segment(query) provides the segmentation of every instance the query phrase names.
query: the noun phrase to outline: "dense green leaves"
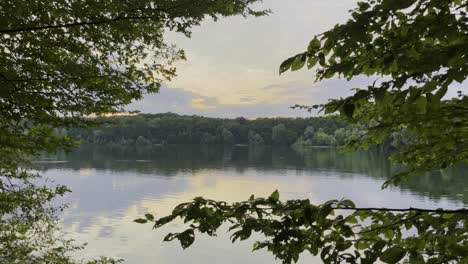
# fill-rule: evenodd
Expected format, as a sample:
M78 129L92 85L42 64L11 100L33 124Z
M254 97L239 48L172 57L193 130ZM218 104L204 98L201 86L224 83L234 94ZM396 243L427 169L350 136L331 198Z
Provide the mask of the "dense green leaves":
M306 51L286 60L280 68L281 73L289 69L296 70L300 64L292 65L296 58L305 56L311 62L308 68L313 67L318 60L319 65L316 69L317 80L327 79L337 75L348 79L361 75L385 77L367 86L356 90L355 94L346 98L331 100L327 103L313 108L320 108L327 113L338 113L350 122L373 123L366 133L349 145L350 150L380 143L391 134L404 128L415 134L420 140L416 141L403 152L393 157L394 161L407 165L408 170L395 176L392 182L397 183L402 177L468 162L468 120L468 101L465 88L457 88L456 83L462 83L468 75L466 58L462 55L468 53L468 18L466 1L410 0L378 0L358 3L358 7L350 12L353 18L315 37L308 46ZM457 93L453 92L447 98L448 91L457 89Z
M250 6L259 0L201 1L195 2L182 0L144 1L123 0L99 2L76 2L61 1L41 1L34 3L27 1L3 1L0 10L0 42L2 46L0 50L0 84L2 88L2 106L0 116L5 119L18 121L24 119L63 123L63 117L81 117L92 114L111 113L121 111L123 106L136 99L140 99L145 92L157 92L162 82L169 80L176 75L173 62L185 58L183 51L166 43L164 39L164 30L172 30L190 36L192 27L197 26L208 16L216 18L233 15L254 16L266 15L267 11L255 11ZM69 122L78 122L72 118Z
M0 2L0 263L72 263L66 251L76 249L72 244L53 237L56 231L56 221L53 208L48 208L48 201L66 192L65 187L50 188L38 186L32 183L36 175L29 172L29 158L43 152L54 152L60 149L68 150L77 145L72 138L58 130L65 127L81 127L96 124L88 116L120 112L130 101L141 99L144 93L158 92L161 83L175 76L174 62L185 58L184 52L165 42L164 32L170 30L190 36L191 30L207 17L218 18L235 15L250 16L266 15L268 11L252 9L252 5L260 0L199 0L195 1L179 0L137 0L92 1L40 0L36 1L22 0L5 0ZM118 263L104 258L91 263Z
M372 263L379 260L388 263L397 263L409 258L417 263L464 262L468 261L468 234L466 230L468 223L468 209L455 210L427 209L356 208L353 202L348 200L332 200L320 205L312 205L309 200L290 200L285 202L279 201L279 192L275 191L267 198L256 198L252 196L246 201L229 204L225 202L206 199L199 197L188 203L181 204L174 209L171 215L152 221L156 229L181 217L189 228L180 233L171 233L166 236L165 241L179 240L184 249L194 242L196 232L213 236L222 224L228 224L232 242L249 239L254 233L262 234L263 239L254 243L253 250L267 249L284 263L296 263L301 254L310 253L320 257L324 263Z
M399 261L404 257L406 253L405 250L399 247L395 246L396 247L392 247L381 253L380 258L383 262L391 264L397 263Z
M312 145L331 146L344 145L346 138L351 137L357 127L349 127L342 121L321 117L297 118L260 118L248 120L244 118L229 119L225 118L213 118L198 116L184 116L171 113L163 114L144 114L103 118L98 119L106 124L105 126L83 129L76 128L62 131L63 134L69 134L74 138L84 143L99 144L114 148L122 148L136 146L141 149L150 148L155 145L173 144L208 145L231 145L235 144L289 146L296 142L300 145Z

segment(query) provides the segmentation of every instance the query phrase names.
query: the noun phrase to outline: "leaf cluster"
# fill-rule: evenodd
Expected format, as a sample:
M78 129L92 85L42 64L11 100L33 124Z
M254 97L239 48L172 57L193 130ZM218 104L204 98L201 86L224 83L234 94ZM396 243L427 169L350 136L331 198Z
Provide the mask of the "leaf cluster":
M448 92L466 79L468 72L465 55L468 51L468 31L467 2L462 0L439 1L435 0L373 0L364 2L359 2L357 8L351 11L351 19L315 37L308 46L306 51L284 61L280 67L280 73L290 70L294 71L303 68L306 64L309 69L315 67L318 81L338 76L350 79L360 75L375 77L376 81L366 87L354 88L354 95L344 98L332 99L326 104L309 107L320 109L326 113L338 113L340 117L355 123L370 123L367 133L349 144L349 149L366 148L374 144L379 144L391 134L405 128L420 139L405 151L394 156L393 160L408 166L408 171L397 174L391 183L398 183L402 177L468 162L468 97L462 87L457 92L458 96L452 97Z
M395 263L406 260L412 263L468 263L468 235L466 231L468 217L467 210L417 209L356 208L351 200L332 200L319 205L312 205L309 200L289 200L285 202L280 201L279 192L275 191L267 198L256 198L252 195L249 200L232 204L198 197L191 202L181 204L174 209L171 215L155 220L152 215L146 215L146 219L136 219L137 223L153 223L156 229L181 217L189 229L179 233L170 233L165 237L165 241L179 240L183 248L187 248L194 242L196 232L213 236L222 224L228 224L232 242L249 239L255 232L261 234L266 239L255 242L252 250L267 249L278 259L287 264L298 261L300 254L307 252L315 256L319 256L324 263L373 263L379 260L385 263Z
M164 40L164 32L168 30L176 31L189 36L192 28L208 17L217 18L236 15L249 16L267 15L268 11L252 9L252 5L260 0L189 0L157 0L76 1L58 0L50 1L6 0L0 2L0 263L76 263L66 252L76 250L71 244L56 237L57 225L54 208L49 208L49 203L54 197L62 195L69 190L62 186L51 187L38 185L38 175L30 172L31 164L28 160L42 152L54 152L61 149L69 150L78 144L69 136L57 134L57 128L84 127L98 124L88 116L120 112L128 103L142 98L143 94L157 92L163 81L168 81L176 75L174 63L185 58L184 52ZM91 263L118 263L114 260L104 258Z

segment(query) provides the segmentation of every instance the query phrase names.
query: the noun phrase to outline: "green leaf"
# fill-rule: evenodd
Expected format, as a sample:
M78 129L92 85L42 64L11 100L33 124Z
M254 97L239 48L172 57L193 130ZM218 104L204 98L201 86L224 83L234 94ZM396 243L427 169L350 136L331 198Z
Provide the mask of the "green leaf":
M394 236L394 231L390 229L388 229L384 231L385 236L389 239L392 239Z
M253 251L254 251L264 248L268 246L268 243L264 242L255 242L253 248L252 252Z
M145 214L146 219L150 221L153 221L154 220L154 216L151 214Z
M274 201L279 201L280 196L278 190L275 190L270 196L269 198Z
M453 217L454 216L456 215L453 213L444 213L443 215L442 213L442 218L445 219L449 219Z
M296 71L302 68L305 64L307 58L306 54L302 54L297 56L296 57L291 65L291 69L292 71Z
M414 264L421 264L425 263L423 256L418 252L412 252L410 255L409 259L409 263Z
M170 241L171 241L179 235L177 233L173 234L175 233L169 233L164 237L163 241L167 242Z
M180 242L183 249L185 249L192 245L195 239L194 231L193 229L189 229L179 234L177 237Z
M309 252L315 256L318 254L319 250L318 246L314 244L311 244L309 250Z
M369 9L370 5L368 3L364 2L359 2L357 3L360 11L367 11L365 10Z
M437 88L438 82L437 82L434 80L433 80L429 82L424 85L423 88L424 92L431 92L435 90Z
M447 85L443 85L435 94L435 98L438 100L441 100L443 96L447 93L448 87Z
M380 258L383 262L391 264L397 263L399 261L406 255L406 251L399 247L395 247L397 246L390 248L383 252L380 256Z
M361 250L367 249L369 247L367 243L365 242L360 241L356 243L355 246L356 249Z
M354 202L350 200L343 200L339 202L339 205L346 208L354 208L356 207Z
M353 224L357 224L358 222L357 218L353 216L350 216L346 218L346 221L349 223Z
M343 113L346 117L351 119L353 117L355 109L355 105L352 103L345 103L342 108L342 111Z
M421 96L416 99L415 103L417 107L418 113L422 114L426 113L427 105L427 100L425 96Z
M308 51L310 52L314 52L319 49L320 49L321 45L321 44L320 40L316 37L311 41L310 42L308 46Z
M433 111L438 111L440 108L441 103L439 99L437 99L435 95L431 93L429 93L426 95L428 103L428 107Z
M310 69L316 65L318 61L318 58L314 56L310 56L307 61L307 68Z
M149 221L146 219L138 218L140 219L135 219L134 222L141 224L147 223Z
M282 63L279 68L279 72L280 74L290 69L292 64L294 61L296 57L296 56L289 58L282 62Z
M393 60L393 61L390 66L389 69L389 70L391 73L399 71L398 70L398 65L397 60Z

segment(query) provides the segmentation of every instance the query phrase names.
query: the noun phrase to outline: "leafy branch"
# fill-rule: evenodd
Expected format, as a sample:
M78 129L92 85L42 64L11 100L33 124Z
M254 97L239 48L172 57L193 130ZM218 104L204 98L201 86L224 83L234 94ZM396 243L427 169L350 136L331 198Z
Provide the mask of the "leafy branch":
M189 247L195 240L195 231L214 237L221 226L228 224L232 242L249 239L253 233L263 234L265 240L254 243L254 250L265 248L286 264L297 262L301 254L305 252L320 256L325 263L334 263L345 261L352 263L367 263L379 260L388 263L395 263L406 257L410 259L420 258L437 262L447 259L452 260L468 255L463 249L468 246L468 236L464 230L468 217L468 209L449 210L413 208L358 208L349 200L332 200L319 205L312 205L309 200L291 200L284 202L279 201L279 192L275 191L267 198L256 198L252 195L249 200L232 204L198 197L191 202L178 205L170 215L157 219L152 214L146 214L145 218L135 219L137 223L153 223L153 227L157 229L179 218L190 227L183 232L167 234L165 241L179 240L183 248ZM353 210L349 213L339 214L339 210ZM423 256L422 252L431 252ZM421 244L421 239L426 242Z

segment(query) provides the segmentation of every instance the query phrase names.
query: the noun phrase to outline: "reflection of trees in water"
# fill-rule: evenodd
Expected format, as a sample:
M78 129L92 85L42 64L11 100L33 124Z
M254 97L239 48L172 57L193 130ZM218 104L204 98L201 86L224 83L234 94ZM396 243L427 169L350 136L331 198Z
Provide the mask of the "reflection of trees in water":
M395 166L392 166L385 156L373 151L359 151L351 153L340 154L338 150L334 148L295 148L294 150L299 153L306 167L322 169L327 169L340 170L348 172L362 173L374 178L384 179L389 177L396 170Z
M468 181L467 176L468 166L461 166L456 169L448 169L413 177L409 178L408 181L402 184L402 188L405 188L409 190L418 192L433 198L440 198L444 197L451 200L461 201L465 204L468 204Z
M362 151L346 154L339 154L335 148L273 148L266 146L184 146L167 145L149 148L119 147L106 147L84 146L74 152L67 155L60 153L57 158L61 160L70 160L68 163L44 165L44 168L60 167L76 169L87 168L107 169L117 171L134 171L144 175L156 174L170 177L184 171L196 171L206 169L233 169L240 173L251 168L260 169L264 171L281 169L318 170L328 170L350 172L341 174L340 177L355 177L355 173L378 179L386 179L396 172L399 168L391 164L385 156L376 151ZM408 181L402 184L400 188L425 195L435 199L444 197L451 199L468 203L468 199L465 195L468 181L464 175L468 167L463 167L456 170L452 169L425 175L411 177Z

